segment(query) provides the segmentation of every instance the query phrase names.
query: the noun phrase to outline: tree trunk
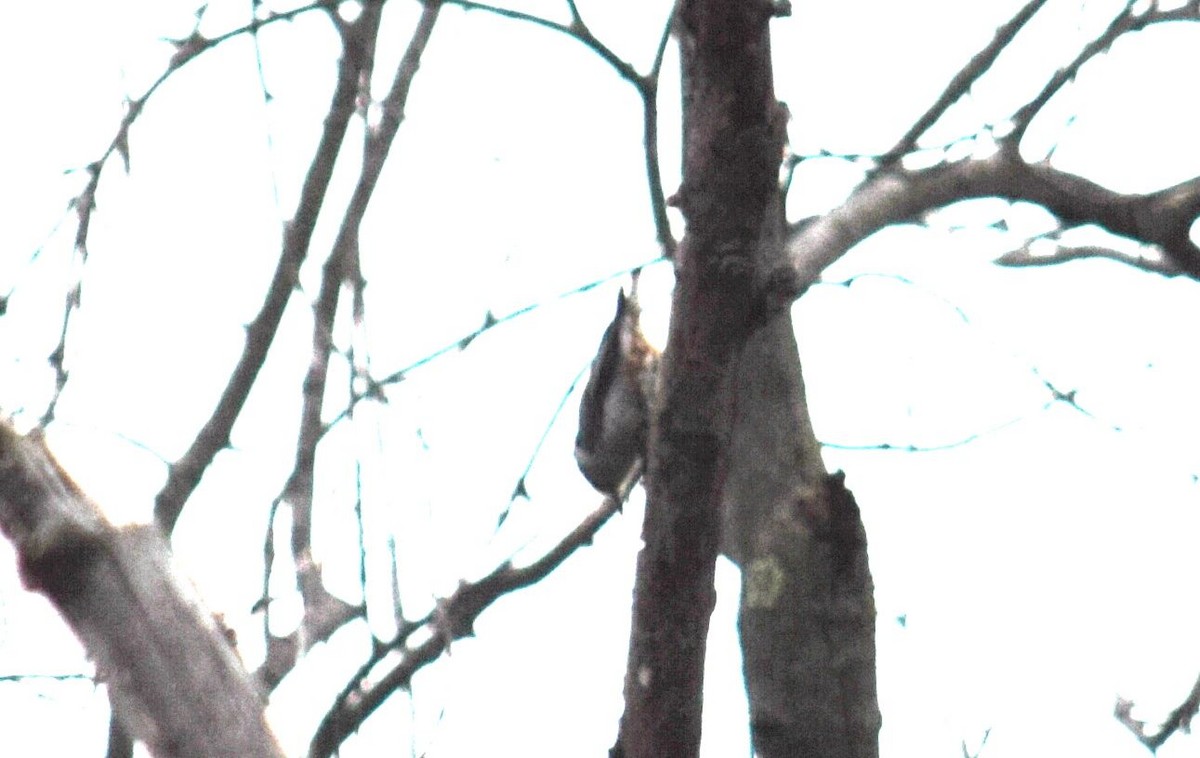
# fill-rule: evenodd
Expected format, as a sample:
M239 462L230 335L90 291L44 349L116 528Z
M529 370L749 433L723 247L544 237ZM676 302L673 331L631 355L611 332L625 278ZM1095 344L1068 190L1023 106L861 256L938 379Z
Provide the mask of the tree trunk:
M648 501L643 534L645 546L638 559L630 649L625 688L626 709L613 755L631 758L685 758L699 754L704 656L709 617L714 603L713 578L721 528L721 507L729 468L731 432L736 426L741 401L734 390L738 368L751 338L778 319L770 310L770 263L782 256L778 177L787 113L774 99L768 28L774 7L768 2L737 0L683 0L675 28L680 43L684 108L684 182L672 200L685 216L688 230L677 252L671 327L660 370L657 408L653 411L647 478Z
M810 419L791 314L783 311L753 335L739 362L735 388L738 411L731 443L730 466L724 495L722 551L742 568L743 588L739 621L755 751L763 758L875 758L878 754L879 712L876 691L873 585L867 561L865 533L858 508L840 473L828 476ZM759 258L769 271L787 264L780 245L764 245Z

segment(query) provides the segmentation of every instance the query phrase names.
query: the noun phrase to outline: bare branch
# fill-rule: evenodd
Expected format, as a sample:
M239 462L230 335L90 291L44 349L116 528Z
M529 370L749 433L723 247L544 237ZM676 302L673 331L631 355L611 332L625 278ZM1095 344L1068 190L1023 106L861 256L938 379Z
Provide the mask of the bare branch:
M359 230L403 116L409 91L440 12L441 2L427 2L408 46L397 68L392 87L382 103L382 121L367 133L362 167L332 249L322 269L321 287L314 307L312 358L303 384L304 397L294 466L281 498L293 509L291 548L305 610L302 638L308 643L325 638L349 620L363 614L364 609L344 603L326 591L321 580L319 567L310 553L313 510L313 472L315 468L316 449L324 431L321 419L330 357L333 349L332 331L343 284L349 281L356 290L361 288L358 255ZM368 4L359 23L369 14L373 14L364 27L371 35L363 37L356 79L360 87L369 87L382 2ZM264 683L277 682L286 671L279 668L283 658L269 656L261 673ZM263 628L269 629L269 605ZM280 644L268 635L268 646ZM359 92L358 97L364 101L369 93Z
M1190 238L1190 229L1200 211L1200 177L1147 195L1120 194L1081 177L1055 169L1048 163L1027 164L1013 151L1003 149L986 158L970 159L920 170L898 171L881 175L859 188L842 206L794 231L788 245L795 269L792 294L797 297L817 280L822 270L867 236L891 224L917 220L926 212L964 199L995 196L1013 201L1028 201L1042 206L1069 225L1096 224L1113 233L1159 247L1167 261L1189 277L1200 278L1200 249Z
M312 516L312 475L315 465L316 447L322 432L321 414L332 342L332 330L342 287L351 262L357 260L359 230L403 115L407 97L421 57L429 41L441 7L439 1L424 4L421 17L397 69L392 87L382 104L382 122L367 134L364 159L359 176L330 254L323 269L321 289L314 307L313 358L304 382L304 400L295 465L284 496L293 509L292 550L298 567L316 567L309 558ZM373 65L374 48L382 2L368 5L366 11L377 15L369 24L372 34L363 49L358 80L363 87L368 86ZM302 589L311 583L302 581Z
M1112 260L1134 268L1168 277L1178 276L1185 273L1168 260L1132 254L1106 247L1092 246L1058 246L1048 254L1035 254L1027 243L1020 248L1006 253L995 259L994 264L1006 267L1033 267L1058 265L1069 261L1099 258Z
M992 41L969 61L954 77L938 99L913 125L897 144L880 157L877 170L886 170L915 148L918 140L945 112L967 92L970 88L994 63L1028 21L1041 9L1047 0L1030 0L1011 20L998 28Z
M240 412L269 350L304 261L340 148L356 103L365 45L375 37L380 13L364 12L354 24L341 26L343 53L339 62L337 81L322 135L302 187L295 217L286 225L282 250L262 307L247 329L245 346L213 413L184 455L169 469L167 481L156 497L154 516L167 534L171 531L184 505L217 453L228 445L230 431ZM376 1L366 4L368 9L380 4Z
M541 452L542 448L567 402L588 370L588 366L584 366L576 375L561 397L559 402L545 426L526 463L525 467L519 476L508 501L497 520L497 527L501 526L507 518L514 503L521 498L528 499L530 495L527 488L527 479Z
M114 153L121 158L126 172L130 166L130 131L150 99L166 81L187 64L223 42L248 33L255 34L259 28L281 21L286 21L315 10L326 10L337 6L332 0L321 1L279 13L272 13L266 20L255 20L250 24L211 38L205 38L199 32L200 13L197 18L196 26L188 37L171 41L176 49L165 70L139 98L126 100L126 110L108 147L100 157L84 168L89 176L82 191L71 201L70 206L77 218L74 246L80 270L89 256L88 242L91 222L96 206L95 199L102 171ZM39 423L43 428L53 420L56 407L70 375L65 368L66 339L72 314L81 305L83 279L77 277L71 284L66 296L61 330L58 344L47 358L55 373L55 390Z
M659 245L664 257L672 258L678 245L671 231L667 208L666 195L663 188L658 150L658 111L657 107L658 83L667 45L670 39L678 6L677 1L665 22L655 54L650 72L645 76L633 82L642 101L643 121L643 150L647 183L650 196L652 213Z
M264 542L264 567L262 595L253 608L264 613L263 633L266 652L264 660L251 676L263 694L271 692L296 665L306 650L318 643L326 641L340 628L351 621L365 616L365 604L352 605L329 593L324 587L319 566L311 565L297 566L304 608L300 629L282 637L270 634L270 619L272 599L269 595L270 571L274 564L274 518L282 499L277 497L271 508L271 519Z
M336 703L323 719L311 743L309 757L315 758L333 755L343 740L352 733L393 693L408 686L417 670L436 659L448 648L452 640L473 634L473 625L479 614L503 595L536 583L548 575L580 547L590 544L595 534L617 511L628 493L627 489L616 497L609 497L548 552L532 564L517 569L506 561L484 578L472 583L461 583L451 597L439 601L436 611L419 622L405 625L392 643L378 648L339 696ZM376 681L367 676L385 656L395 651L401 652L401 659ZM414 647L407 647L407 641L422 630L428 632L428 638Z
M671 231L667 208L667 200L663 189L658 152L657 76L644 79L639 91L643 104L643 139L646 174L657 238L664 256L669 258L674 256L677 243Z
M520 11L498 7L472 0L443 0L449 4L456 5L466 10L479 10L505 18L526 22L564 34L582 43L612 67L620 77L633 85L637 90L643 106L643 138L647 178L656 233L661 248L665 256L672 257L677 243L671 233L666 210L667 204L662 186L657 150L657 82L674 17L674 8L666 22L657 47L650 73L645 76L640 75L632 65L622 59L594 35L584 22L573 0L567 0L572 20L568 25Z
M1195 20L1200 12L1200 2L1193 0L1178 8L1170 10L1159 10L1156 3L1142 13L1137 11L1139 4L1136 0L1129 0L1125 8L1100 35L1082 49L1073 61L1057 71L1038 94L1015 113L1012 119L1015 129L1006 139L1015 145L1019 143L1032 120L1057 92L1076 76L1083 65L1097 55L1107 51L1118 38L1127 33L1141 30L1152 24L1186 20Z
M1171 712L1166 722L1153 734L1146 734L1144 722L1133 718L1131 714L1135 702L1118 697L1114 710L1114 717L1123 724L1149 749L1154 752L1166 742L1174 733L1181 731L1187 734L1190 730L1192 720L1200 710L1200 678L1198 678L1191 691L1179 706Z
M541 303L535 302L520 307L501 316L487 310L480 326L468 333L410 364L389 374L381 379L362 377L367 385L365 390L354 394L348 407L324 426L323 434L349 417L353 408L357 403L367 399L385 400L384 387L401 383L408 374L448 354L468 348L471 343L490 330L535 311L540 307ZM552 299L563 299L589 290L620 277L626 276L656 262L649 260L575 287L555 295Z
M1020 415L976 432L972 432L956 439L931 444L899 443L888 442L857 444L821 441L822 448L852 451L870 451L912 453L940 452L966 446L979 440L1010 428L1026 420L1029 415ZM1054 390L1053 386L1046 383L1054 396L1040 406L1039 411L1046 411L1058 402L1066 403L1085 415L1096 420L1091 413L1081 408L1074 400L1075 392L1061 393ZM1114 431L1121 431L1118 427L1113 426Z
M520 11L467 0L445 0L446 4L457 5L467 11L478 10L508 19L526 22L568 35L572 37L576 36L570 24L566 25L532 14ZM573 15L573 20L578 18L577 13Z
M522 21L562 33L579 41L599 56L607 63L624 79L636 85L640 76L632 65L623 60L613 51L596 38L578 15L577 9L572 8L573 19L571 24L567 25L524 12L503 8L469 0L442 0L448 4L456 5L466 10L475 10L487 12L508 19Z

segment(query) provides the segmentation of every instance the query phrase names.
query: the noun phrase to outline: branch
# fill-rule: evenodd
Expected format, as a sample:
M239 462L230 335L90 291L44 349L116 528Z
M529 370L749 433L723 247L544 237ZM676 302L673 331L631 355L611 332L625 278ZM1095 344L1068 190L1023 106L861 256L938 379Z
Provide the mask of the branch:
M862 186L840 207L794 230L787 245L795 271L775 277L781 291L790 287L789 296L797 297L818 280L821 272L861 240L892 224L915 221L927 212L964 199L994 197L1040 205L1069 225L1096 224L1115 234L1159 247L1166 261L1189 277L1200 278L1200 249L1190 238L1190 229L1200 211L1200 177L1150 194L1120 194L1084 178L1055 169L1048 163L1026 164L1014 150L1001 150L986 158L970 159L920 170L894 172L878 176Z
M983 438L1005 430L1025 421L1031 414L1022 414L981 430L969 433L959 438L942 442L926 444L881 442L877 443L855 444L837 442L821 441L821 448L856 451L902 452L908 454L916 453L939 452L969 445ZM1081 406L1076 399L1077 390L1062 391L1040 376L1035 368L1033 372L1049 392L1050 398L1041 405L1038 411L1044 412L1058 403L1063 403L1096 422L1103 424L1113 431L1118 432L1123 431L1120 426L1103 421Z
M1113 233L1160 248L1163 261L1088 250L1086 256L1103 255L1155 273L1200 278L1200 249L1190 238L1190 228L1200 210L1200 178L1148 195L1121 195L1082 178L1053 169L1048 162L1029 165L1021 161L1017 147L1030 121L1088 60L1109 49L1118 37L1153 24L1196 19L1200 14L1200 0L1192 0L1179 7L1163 11L1153 4L1146 10L1131 2L1096 39L1083 48L1071 63L1059 70L1033 99L1020 108L1012 119L1015 128L1000 141L998 154L988 158L967 160L914 171L899 170L899 158L914 146L917 138L981 75L1040 5L1033 0L999 31L991 44L958 74L935 104L880 161L881 165L893 164L887 173L874 172L842 206L827 215L792 226L789 247L795 266L795 272L778 271L773 280L778 298L798 297L819 278L820 272L865 237L889 225L916 220L924 213L958 200L993 196L1039 204L1068 224L1098 224ZM1086 255L1082 250L1041 259L1017 250L999 259L999 265L1044 265Z
M1114 710L1114 717L1123 724L1153 753L1177 731L1189 733L1192 719L1200 710L1200 678L1198 678L1189 694L1177 708L1173 710L1164 724L1152 735L1145 733L1145 722L1133 718L1131 714L1135 702L1118 697Z
M918 139L956 102L966 93L969 89L994 63L1028 21L1041 9L1047 0L1030 0L1010 21L998 28L992 41L981 51L954 77L938 99L913 125L897 144L878 159L877 171L888 169L916 147Z
M365 47L376 35L379 13L364 12L354 24L341 26L343 53L338 66L338 77L322 135L302 187L295 217L286 225L281 253L260 312L247 327L245 346L214 411L185 454L169 468L166 482L155 498L155 517L166 533L170 533L184 505L218 452L229 444L230 431L242 409L273 340L292 292L297 283L300 266L306 257L316 223L350 119L354 111Z
M38 435L23 438L6 424L0 424L0 527L15 547L24 586L46 595L77 634L97 668L97 676L108 685L113 707L128 733L146 743L155 756L197 755L283 756L265 722L263 706L235 654L215 622L172 574L167 547L156 527L114 528L61 468Z
M573 21L567 25L528 13L494 6L472 0L443 0L448 4L456 5L468 11L475 10L482 11L505 18L529 23L564 34L582 43L605 61L624 79L636 85L639 77L633 66L622 59L613 51L596 38L579 16L576 10L572 7Z
M321 290L314 308L313 359L304 383L305 398L299 434L296 461L285 495L294 510L293 531L293 554L302 564L309 551L312 513L312 474L315 464L316 447L322 432L321 414L330 354L332 350L332 330L342 286L358 257L359 230L403 116L408 94L422 55L428 44L441 7L439 2L424 3L422 14L404 55L399 63L391 89L382 104L382 121L367 133L362 167L330 254L323 269ZM376 14L369 24L372 34L362 57L359 81L369 87L376 33L383 2L367 5L368 12Z
M281 498L293 509L291 549L305 611L302 630L307 645L325 639L344 623L363 614L364 608L350 605L331 595L324 587L318 565L313 559L311 549L313 506L313 479L317 446L325 431L321 419L330 356L333 350L332 331L343 284L348 280L358 287L358 233L403 116L410 88L440 12L441 2L427 2L405 53L398 66L391 89L382 103L382 122L367 132L360 174L322 274L320 291L314 306L312 357L303 385L304 397L294 465ZM268 688L276 684L294 663L299 647L291 638L276 638L269 635L270 604L264 612L264 631L267 638L268 656L259 672L260 679ZM364 24L363 46L358 57L359 72L355 79L364 88L370 84L376 38L383 2L368 3L359 22ZM268 529L266 550L272 550L273 532ZM265 571L271 571L271 561L266 562ZM264 589L269 583L269 573L264 579Z
M519 476L507 503L499 515L496 525L498 529L506 520L514 503L519 499L529 499L530 495L527 486L527 479L539 457L542 449L568 401L590 367L585 365L576 375L562 395L558 404L543 428L542 432L527 460L524 468Z
M263 27L281 21L286 21L315 10L327 10L336 7L334 0L322 0L314 3L271 15L263 20L254 20L250 24L211 38L205 38L198 32L202 12L197 15L196 26L187 38L170 41L176 49L165 70L139 98L125 100L126 110L109 145L101 156L84 168L88 175L84 188L68 205L76 215L78 223L73 246L81 268L89 256L88 243L91 220L96 207L95 199L102 171L114 153L120 156L127 172L130 165L130 131L150 99L167 80L183 67L201 55L224 42L247 33L254 34ZM67 383L69 373L65 368L66 340L71 317L81 302L82 290L82 278L76 278L67 294L58 344L47 359L55 372L55 390L38 425L45 428L53 419L57 403Z
M1195 19L1200 11L1200 2L1193 0L1178 8L1164 11L1157 8L1157 2L1148 10L1138 10L1141 4L1130 0L1124 9L1099 36L1083 48L1071 62L1057 71L1038 94L1016 112L1012 119L1015 129L1008 137L1014 144L1019 143L1031 121L1061 88L1075 78L1082 66L1097 55L1110 49L1115 40L1127 33L1141 30L1152 24Z
M665 22L655 54L650 72L635 83L643 106L643 142L646 174L657 238L664 257L673 258L677 244L670 227L666 197L663 189L658 151L657 108L658 83L663 62L678 8L678 0Z
M1096 258L1113 260L1134 268L1168 277L1178 276L1185 273L1168 260L1137 255L1105 247L1091 246L1058 246L1048 254L1037 254L1026 244L995 259L994 264L1006 267L1033 267L1058 265L1069 261Z
M643 107L643 138L645 169L657 239L664 257L670 258L674 256L677 244L670 227L665 193L663 189L658 153L657 106L657 71L651 76L646 77L638 88Z
M379 379L366 376L361 377L366 386L366 390L354 393L348 406L324 426L323 434L351 416L354 407L363 400L387 400L383 388L401 383L410 373L448 354L467 349L473 342L485 333L499 326L536 311L545 302L532 302L500 316L490 311L485 312L481 325L470 332L422 357L414 362ZM564 299L589 290L618 278L623 277L661 260L648 260L554 295L549 300Z
M269 621L272 600L269 596L270 570L274 563L272 539L274 518L279 502L278 498L271 508L272 527L268 529L265 553L262 597L255 603L254 610L262 610L264 614L263 627L266 653L263 661L251 676L262 694L270 693L297 664L304 652L319 643L328 641L335 632L351 621L365 616L365 605L350 605L326 590L322 580L320 567L309 560L296 567L304 608L300 628L283 637L270 634Z
M528 566L516 568L506 561L484 578L472 583L462 582L452 596L438 602L434 612L419 622L406 624L391 644L378 647L342 692L319 726L310 746L309 757L316 758L333 755L343 740L357 729L395 691L408 687L415 672L448 650L453 640L472 635L474 622L480 614L503 595L536 583L548 575L580 547L590 544L596 532L617 512L629 489L614 497L610 496L546 554ZM395 651L401 652L401 659L376 681L367 678L378 663ZM429 637L414 647L407 647L407 642L424 629Z
M583 20L574 0L566 0L572 22L564 24L521 11L498 7L472 0L443 0L449 4L457 5L467 11L478 10L509 19L533 24L565 35L580 42L606 62L619 76L637 89L643 108L643 139L648 187L651 198L652 214L660 247L666 257L672 257L677 244L671 232L666 209L667 203L662 186L657 151L657 83L675 15L675 7L666 21L655 53L651 71L644 77L630 64L621 58L595 36Z

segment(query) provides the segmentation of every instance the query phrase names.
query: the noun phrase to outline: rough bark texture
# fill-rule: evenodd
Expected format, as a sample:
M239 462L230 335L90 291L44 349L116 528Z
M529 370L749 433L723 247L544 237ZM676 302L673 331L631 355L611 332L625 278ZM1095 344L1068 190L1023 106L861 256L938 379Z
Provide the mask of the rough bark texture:
M873 758L878 755L878 733L881 721L876 698L873 587L867 563L865 534L853 495L844 488L842 474L835 474L781 502L759 527L754 555L744 567L742 604L739 622L751 708L752 737L756 752L764 758Z
M747 339L764 324L762 299L766 278L758 262L764 242L777 244L781 226L778 214L778 171L785 121L773 93L768 32L771 5L741 0L693 0L681 4L676 31L680 42L684 89L684 182L674 200L687 219L687 233L678 251L671 328L660 374L659 403L653 415L647 482L648 504L643 536L647 545L639 556L630 651L625 690L626 708L614 756L685 758L699 753L705 637L714 600L713 577L719 539L721 495L726 477L730 432L737 410L731 379Z
M742 567L743 587L740 629L755 751L763 758L875 758L878 754L879 712L876 691L873 585L867 561L865 534L858 508L840 475L828 476L810 420L791 314L786 310L768 317L766 325L754 333L740 358L734 388L737 406L724 499L723 552ZM779 244L763 244L759 265L773 272L787 255Z
M677 25L684 84L684 183L674 200L688 220L687 235L679 249L671 332L663 360L650 451L645 549L639 559L624 716L616 756L692 756L699 750L704 642L713 601L712 583L716 544L742 566L744 587L740 621L755 750L764 757L873 758L878 755L879 710L876 696L873 591L860 512L840 475L827 475L809 419L788 302L777 290L793 283L777 273L790 270L777 177L787 116L773 95L768 28L770 3L696 0L681 3Z
M6 424L0 424L0 527L15 545L25 586L47 595L81 640L97 668L97 678L108 686L114 710L128 733L146 744L155 756L282 756L264 720L263 706L238 659L214 621L172 576L166 545L155 527L114 528L60 468L38 438L22 438Z

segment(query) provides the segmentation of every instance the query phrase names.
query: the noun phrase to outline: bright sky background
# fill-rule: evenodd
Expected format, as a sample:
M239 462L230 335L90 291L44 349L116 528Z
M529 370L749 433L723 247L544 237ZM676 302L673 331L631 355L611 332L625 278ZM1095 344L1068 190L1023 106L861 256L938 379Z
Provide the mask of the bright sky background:
M870 272L851 287L817 286L795 308L817 434L837 446L970 444L919 454L827 448L829 467L844 469L865 514L877 594L883 756L960 756L992 729L981 757L1147 755L1111 716L1117 693L1137 701L1149 722L1166 716L1200 673L1195 576L1200 363L1182 325L1200 323L1198 288L1096 260L1043 270L1000 270L989 261L1051 225L1039 210L990 201L962 205L867 240L826 274L830 282ZM397 537L406 610L412 616L521 546L532 559L598 503L571 461L576 399L567 404L528 480L531 493L497 535L493 524L564 391L592 356L620 281L562 300L557 295L656 255L642 170L640 116L633 91L576 42L527 26L446 7L418 76L405 122L364 231L372 366L380 377L464 336L484 320L536 302L545 306L418 372L322 446L317 544L331 590L356 601L355 533L347 507L355 456L362 460L372 565L379 567L388 531ZM264 72L275 101L264 107L250 41L232 41L189 66L155 96L132 136L130 176L111 163L102 181L81 310L68 343L71 379L50 438L68 469L118 520L147 518L167 460L177 458L210 410L259 303L327 105L337 41L316 15L262 33ZM160 38L189 34L189 3L65 1L14 5L0 31L5 169L0 186L0 294L16 289L0 327L0 409L30 424L54 385L43 358L55 344L63 294L79 270L70 253L75 224L65 205L84 182L76 170L99 156L115 131L125 94L140 95L172 53ZM416 677L413 701L396 695L344 754L396 754L396 743L432 757L605 755L618 720L641 506L638 497L595 540L541 585L504 599L479 620L477 635ZM774 27L778 95L791 106L795 150L856 153L885 151L1019 2L806 2ZM290 464L316 275L335 228L319 226L302 285L234 439L184 513L174 545L182 568L238 632L243 655L255 666L262 525ZM1030 132L1030 158L1056 147L1055 164L1122 191L1152 191L1200 173L1195 104L1184 72L1200 70L1196 25L1140 33L1090 65ZM1053 0L1022 40L929 137L939 145L1003 120L1110 18L1119 2ZM107 712L89 681L0 683L14 754L102 755ZM20 593L11 558L0 558L0 675L89 672L77 647L44 601ZM746 755L747 735L735 636L736 572L723 564L706 697L706 756ZM363 626L346 629L278 690L270 715L289 751L296 754L368 641ZM595 34L644 71L669 5L661 0L579 1ZM833 159L806 162L789 208L792 219L835 206L859 174L853 164ZM662 86L664 178L670 193L678 179L677 67L670 55ZM376 71L386 84L416 15L416 3L390 2ZM249 2L216 0L202 29L214 34L245 22ZM660 267L647 277L645 297L661 325L669 276ZM1043 380L1076 395L1091 417L1051 400ZM533 0L515 7L566 20L565 3ZM1164 758L1194 754L1198 741L1177 735L1158 754ZM356 166L348 161L328 205L343 203Z

